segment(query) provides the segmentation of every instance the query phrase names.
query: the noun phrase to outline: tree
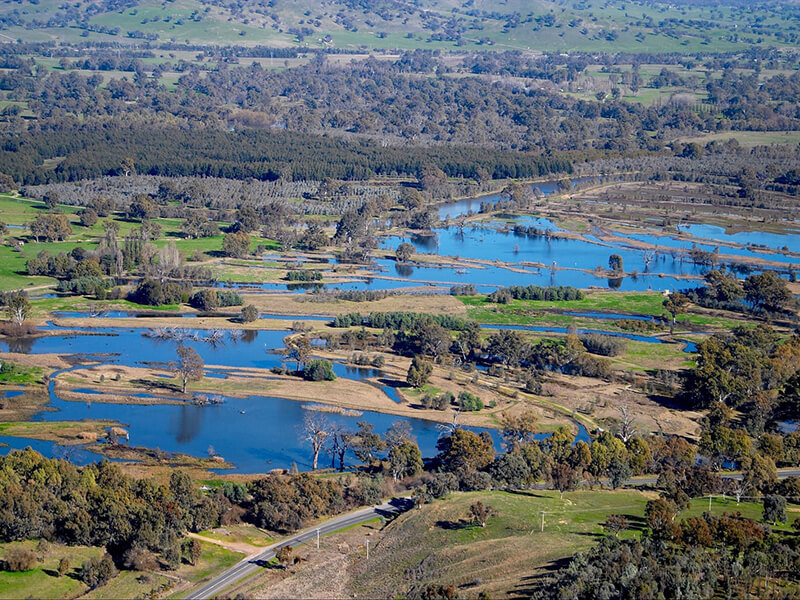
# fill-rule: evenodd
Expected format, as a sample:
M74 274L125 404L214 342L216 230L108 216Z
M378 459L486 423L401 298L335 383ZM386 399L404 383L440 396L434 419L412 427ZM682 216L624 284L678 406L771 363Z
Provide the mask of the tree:
M563 500L563 492L575 489L578 482L578 474L577 470L567 463L555 463L550 472L550 480L555 489L560 492L560 496Z
M489 518L496 515L497 513L491 506L483 504L481 501L477 501L470 506L470 513L472 521L477 524L482 528L485 528Z
M236 212L236 217L235 226L238 231L246 232L247 233L258 230L260 224L260 220L254 208L250 206L243 206Z
M391 446L388 455L390 470L395 481L406 477L415 475L423 471L423 464L422 455L418 445L412 441L406 441Z
M398 262L407 262L412 257L416 250L412 244L404 242L400 244L396 250L395 254Z
M302 438L312 447L312 469L317 470L319 454L331 433L331 426L324 414L317 412L313 412L305 415L302 428Z
M351 436L351 443L355 454L358 459L366 463L370 464L374 461L377 454L386 448L386 444L379 434L375 433L373 425L365 421L357 422L358 431Z
M250 251L251 240L249 235L244 230L226 234L223 240L222 250L227 256L241 258L248 255Z
M501 435L508 452L513 452L521 446L531 442L535 439L535 435L538 430L538 417L533 411L529 410L517 415L503 414L501 424Z
M613 458L610 462L608 468L608 473L613 490L622 486L632 475L632 470L627 462L619 458Z
M674 522L679 510L674 503L664 498L657 498L647 502L645 508L645 516L648 526L656 538L667 539L675 537L677 529Z
M352 448L353 436L351 432L339 427L334 428L330 437L330 450L332 457L332 461L331 468L334 468L337 457L339 461L339 471L344 472L344 462L347 452Z
M23 292L18 292L9 295L6 299L6 312L10 321L15 325L21 327L30 314L32 308L27 295Z
M198 540L193 538L189 541L188 548L188 560L191 565L197 565L199 561L202 556L202 545Z
M755 490L762 492L767 492L771 491L777 482L777 470L775 464L771 459L756 452L752 457L749 465L745 468L743 476L743 483L744 489L748 491Z
M302 368L308 360L312 351L310 340L305 336L287 336L284 340L285 349L288 357L295 361L297 366L296 370L299 374Z
M48 191L43 195L42 200L48 210L52 211L57 208L60 200L60 197L58 193L54 191Z
M336 378L331 361L324 359L316 359L308 361L303 370L303 378L310 381L334 381Z
M429 380L433 370L433 367L431 363L418 356L415 356L408 370L407 377L407 382L409 386L417 388L423 387Z
M445 470L469 472L485 468L493 461L495 453L491 436L486 432L477 433L457 427L451 434L440 437L437 442L436 447L439 452L436 458Z
M42 239L47 242L60 241L65 239L72 234L72 228L67 217L62 214L39 214L29 226L33 237L38 242Z
M609 270L616 273L619 273L623 271L623 258L618 254L610 254L608 262Z
M279 547L275 552L275 556L279 563L283 568L287 568L291 562L293 554L293 548L288 544Z
M208 288L203 288L192 296L189 303L192 307L202 311L211 311L219 308L220 304L219 298L216 290Z
M70 569L70 561L68 557L62 557L59 561L58 567L57 571L59 576L62 577L68 573Z
M127 212L128 218L143 221L149 220L158 216L158 208L151 198L144 194L138 194L131 203Z
M785 521L786 519L786 500L783 496L777 495L766 495L763 500L763 519L774 524Z
M670 314L672 318L670 328L671 332L672 331L676 322L677 315L682 313L689 303L689 299L686 295L679 293L670 293L668 297L663 302L664 309Z
M741 299L743 295L743 291L742 286L738 278L720 270L711 270L703 277L709 286L710 291L716 301L725 304L733 303Z
M79 579L93 590L104 585L116 575L117 571L110 555L107 553L101 558L93 558L85 562L82 566L79 573Z
M512 453L503 453L498 455L494 460L489 467L489 472L496 484L497 485L507 489L519 489L529 484L533 478L532 472L523 452L516 452Z
M764 272L748 276L743 283L745 298L752 306L755 311L765 310L775 312L779 311L786 307L792 299L792 295L787 286L786 281L773 271L764 271Z
M258 320L259 316L259 312L255 305L248 305L243 307L241 313L241 319L243 323L249 323Z
M91 228L93 226L98 222L99 218L95 210L91 208L86 208L79 213L81 225L87 228Z
M628 520L624 515L618 514L612 514L608 516L604 525L604 529L612 534L616 537L619 533L619 532L628 528Z
M175 369L181 379L182 385L182 393L186 394L187 383L190 381L198 381L202 379L204 371L204 363L201 357L193 348L180 344L177 349L178 360Z
M4 173L0 172L0 193L7 193L17 188L15 181L11 176Z

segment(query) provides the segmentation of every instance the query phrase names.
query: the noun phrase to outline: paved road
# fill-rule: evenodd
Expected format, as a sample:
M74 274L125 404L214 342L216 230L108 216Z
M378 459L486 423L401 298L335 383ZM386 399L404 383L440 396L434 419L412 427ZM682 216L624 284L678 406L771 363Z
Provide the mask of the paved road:
M263 552L255 556L245 559L189 595L188 598L195 600L204 600L213 598L263 566L275 557L276 550L285 545L296 546L305 542L313 542L316 538L318 528L320 535L325 535L345 528L349 526L362 523L379 516L394 516L412 507L411 501L400 498L375 507L365 509L329 520L317 528L306 530L266 548ZM658 478L640 477L628 481L626 485L640 485L655 484ZM781 479L791 476L800 476L800 469L780 469L777 477ZM741 479L741 473L722 474L723 479ZM543 489L545 484L539 484Z
M625 484L630 486L641 485L654 485L658 482L658 477L635 477L625 482ZM794 468L785 468L783 469L777 469L777 475L778 479L784 479L790 477L800 477L800 469ZM744 477L742 473L726 473L724 472L720 475L723 480L740 480ZM608 480L604 480L604 484L608 483Z
M305 542L312 542L316 540L318 529L320 535L325 535L345 528L349 526L366 522L378 516L393 516L411 508L412 502L406 499L395 499L387 503L374 507L365 509L329 520L317 528L306 530L270 546L258 555L245 559L187 596L194 600L204 600L213 598L265 565L275 557L276 550L285 545L289 545L293 547Z

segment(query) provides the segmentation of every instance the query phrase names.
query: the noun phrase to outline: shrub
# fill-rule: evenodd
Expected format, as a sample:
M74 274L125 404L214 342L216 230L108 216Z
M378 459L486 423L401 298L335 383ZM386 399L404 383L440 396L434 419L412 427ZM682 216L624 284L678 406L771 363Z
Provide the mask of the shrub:
M257 308L253 305L248 305L242 308L241 317L242 322L249 323L255 321L259 318L259 312Z
M4 565L4 570L11 572L20 572L29 571L35 568L37 561L36 553L32 549L20 548L13 548L7 553Z
M94 558L84 562L79 573L79 579L92 589L105 585L109 581L118 573L110 555L106 553L102 558Z
M478 411L484 408L484 405L481 399L477 396L465 390L461 392L458 397L459 404L462 410L469 411Z
M321 272L317 270L291 270L287 272L286 279L289 281L297 281L301 282L318 281L322 280L323 276Z
M624 340L616 337L606 335L590 333L581 335L580 340L588 352L604 356L617 356L625 352L626 344Z
M217 309L220 305L216 290L210 289L202 289L194 294L191 298L189 304L198 310L209 311Z
M149 279L143 279L135 289L128 294L128 300L143 305L157 306L167 304L176 304L181 302L188 296L189 288L175 283L166 283L162 285L160 281Z
M303 371L303 375L304 379L312 381L332 381L336 379L336 375L333 371L332 363L328 360L322 359L314 359L307 363Z

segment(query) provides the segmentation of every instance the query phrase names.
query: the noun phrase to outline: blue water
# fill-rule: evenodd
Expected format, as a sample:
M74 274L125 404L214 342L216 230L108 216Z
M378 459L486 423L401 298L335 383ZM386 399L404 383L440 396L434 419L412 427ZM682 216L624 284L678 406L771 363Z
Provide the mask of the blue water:
M299 430L306 412L301 402L257 395L246 398L225 398L223 405L198 406L190 403L183 405L134 405L62 401L56 394L51 380L50 391L51 402L58 410L39 413L34 420L49 421L92 419L107 419L121 422L130 431L130 444L199 456L205 456L210 445L215 452L236 465L237 472L247 473L260 472L273 468L289 468L293 462L302 468L309 468L310 452L300 441ZM151 362L166 362L175 358L176 342L142 337L140 329L106 328L99 331L111 336L56 335L32 340L26 351L40 353L61 353L112 354L107 359L118 364L137 365L142 357ZM187 340L185 344L195 347L208 365L270 368L286 360L268 350L281 347L285 331L254 331L252 337L235 341L230 338L221 346ZM365 420L374 425L377 432L384 432L400 417L365 410L359 417L325 414L333 422L354 430L356 421ZM408 421L424 455L433 456L440 431L436 423L420 419L404 419ZM377 376L381 370L333 364L338 376L356 379ZM60 452L54 445L38 444L36 448L50 457ZM27 440L15 440L13 447L21 448L35 443ZM588 440L588 434L581 426L578 439ZM383 389L397 398L393 386L383 385ZM492 435L499 449L497 431L487 430ZM7 340L0 340L0 347L8 348ZM137 396L152 398L157 396L143 393Z
M439 219L453 218L467 214L471 211L477 213L480 209L482 203L490 204L494 204L502 199L508 199L499 193L474 198L470 198L444 204L438 209ZM557 181L544 181L530 184L530 188L533 192L537 188L542 195L547 195L551 194L558 189L558 185ZM585 177L572 179L573 187L581 183L588 181L593 178Z
M728 234L724 228L712 225L692 224L688 225L678 225L679 229L695 237L749 245L753 244L763 246L777 250L787 247L796 252L800 251L800 232L782 234L754 231L750 231Z
M486 269L467 268L467 274L459 275L452 269L437 269L413 266L412 276L417 279L460 281L467 283L480 283L498 286L521 285L569 285L580 288L599 287L626 290L663 290L687 287L688 282L672 276L680 275L700 278L709 269L663 254L658 262L650 266L651 274L645 273L644 253L638 250L614 248L579 240L527 236L479 227L460 229L456 227L435 229L435 235L406 237L394 236L383 239L383 247L392 250L404 241L413 244L419 253L512 263L528 262L540 264L544 267L537 271L535 267L520 267L530 272L518 273L498 265L488 264ZM610 254L619 254L623 259L625 272L638 271L638 275L615 280L576 269L593 270L599 266L605 270ZM549 269L552 265L563 269Z
M81 446L62 446L54 442L25 438L21 438L9 436L0 436L0 442L6 446L0 446L0 455L4 455L13 450L22 450L29 447L47 457L68 460L80 466L95 463L99 461L101 457L98 453L92 452Z
M623 320L634 320L650 322L656 320L655 317L647 315L635 315L619 313L580 312L564 312L560 314L572 316L600 319Z
M756 251L745 248L736 248L725 246L719 246L712 243L696 243L691 240L683 239L667 236L659 236L648 234L618 234L618 235L658 246L662 248L668 248L688 250L694 247L705 251L712 252L718 248L720 254L727 255L755 258L792 264L800 264L800 257ZM800 244L792 247L796 250L800 249ZM688 257L686 260L688 265Z

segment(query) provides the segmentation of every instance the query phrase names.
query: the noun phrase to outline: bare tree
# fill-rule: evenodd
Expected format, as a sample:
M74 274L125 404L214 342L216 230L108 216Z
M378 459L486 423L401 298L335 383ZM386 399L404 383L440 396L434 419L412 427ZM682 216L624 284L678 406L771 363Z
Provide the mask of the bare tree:
M193 348L180 344L177 350L178 360L175 365L175 369L182 381L182 393L186 394L187 383L190 381L199 381L203 376L204 362L197 352Z
M620 421L617 434L623 443L627 443L636 433L636 426L634 422L634 415L629 402L628 401L624 401L619 404L618 409L620 416Z
M31 305L26 293L16 293L7 297L6 304L6 311L11 322L17 326L21 326L31 313Z
M394 421L389 431L388 429L384 435L384 438L388 447L392 447L399 446L407 442L413 442L414 438L411 426L409 422L405 420Z
M302 436L303 440L311 445L312 451L312 469L317 470L319 455L327 440L331 434L331 426L326 417L322 413L314 412L305 416L302 428Z
M353 433L341 427L335 427L330 438L330 450L332 459L331 468L335 468L336 459L338 459L340 472L344 472L344 461L346 454L353 446L352 439Z

